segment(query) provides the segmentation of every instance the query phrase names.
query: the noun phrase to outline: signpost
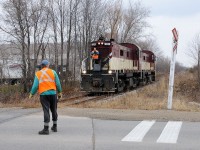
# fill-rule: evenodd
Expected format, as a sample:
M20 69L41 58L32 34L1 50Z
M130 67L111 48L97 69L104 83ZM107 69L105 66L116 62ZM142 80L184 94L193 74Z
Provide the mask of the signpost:
M172 109L172 100L173 94L174 78L175 69L176 55L177 51L178 39L178 33L175 27L172 31L173 35L173 48L171 61L170 68L169 84L168 100L168 104L167 107L168 109Z

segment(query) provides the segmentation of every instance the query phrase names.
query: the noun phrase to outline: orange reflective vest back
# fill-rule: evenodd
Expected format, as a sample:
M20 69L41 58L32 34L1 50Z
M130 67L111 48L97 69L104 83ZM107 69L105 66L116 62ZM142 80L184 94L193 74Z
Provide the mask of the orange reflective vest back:
M38 90L40 94L46 91L51 90L56 90L55 76L54 75L53 70L52 70L48 68L44 68L41 70L36 72L36 77L38 78L39 82L39 88Z

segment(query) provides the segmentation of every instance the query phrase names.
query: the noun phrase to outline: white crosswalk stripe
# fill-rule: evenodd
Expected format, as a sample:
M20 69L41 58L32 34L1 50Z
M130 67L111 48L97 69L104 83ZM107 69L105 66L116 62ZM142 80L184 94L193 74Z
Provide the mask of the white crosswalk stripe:
M178 136L182 125L182 122L175 122L169 121L165 127L157 141L157 143L176 143L177 141Z
M174 144L172 143L177 143L178 136L182 126L182 122L180 121L169 121L166 125L158 139L154 142L161 143L169 143ZM148 132L154 124L155 122L155 120L151 120L151 121L146 120L141 122L129 133L129 134L124 137L121 141L132 142L142 142L143 139Z
M121 140L123 141L128 141L141 142L146 134L155 122L155 120L151 120L153 121L143 121L139 124L126 136Z

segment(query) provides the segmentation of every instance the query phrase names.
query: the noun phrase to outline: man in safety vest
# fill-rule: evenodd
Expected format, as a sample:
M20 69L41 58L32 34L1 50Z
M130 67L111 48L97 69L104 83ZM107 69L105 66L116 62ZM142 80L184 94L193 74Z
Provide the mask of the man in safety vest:
M91 53L91 57L93 61L94 64L98 64L99 62L99 51L94 47L93 51Z
M62 90L61 86L60 81L57 74L54 70L50 69L49 68L49 63L47 60L43 60L41 63L41 70L36 72L33 85L30 93L29 98L32 98L34 94L38 91L40 95L40 101L43 108L44 118L44 129L40 131L39 130L39 134L45 135L49 134L49 125L50 119L49 108L51 111L52 115L53 125L51 128L51 129L53 132L57 132L57 116L58 118L57 109L57 100L56 91L58 91L58 99L62 97Z
M94 47L93 51L91 53L91 58L95 60L98 60L99 58L99 51Z

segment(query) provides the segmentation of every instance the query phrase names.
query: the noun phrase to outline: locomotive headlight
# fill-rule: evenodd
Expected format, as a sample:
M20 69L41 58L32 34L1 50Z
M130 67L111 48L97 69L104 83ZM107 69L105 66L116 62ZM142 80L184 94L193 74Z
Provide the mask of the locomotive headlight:
M108 73L111 74L112 74L112 70L109 70Z
M82 73L85 74L86 74L86 70L83 70Z

